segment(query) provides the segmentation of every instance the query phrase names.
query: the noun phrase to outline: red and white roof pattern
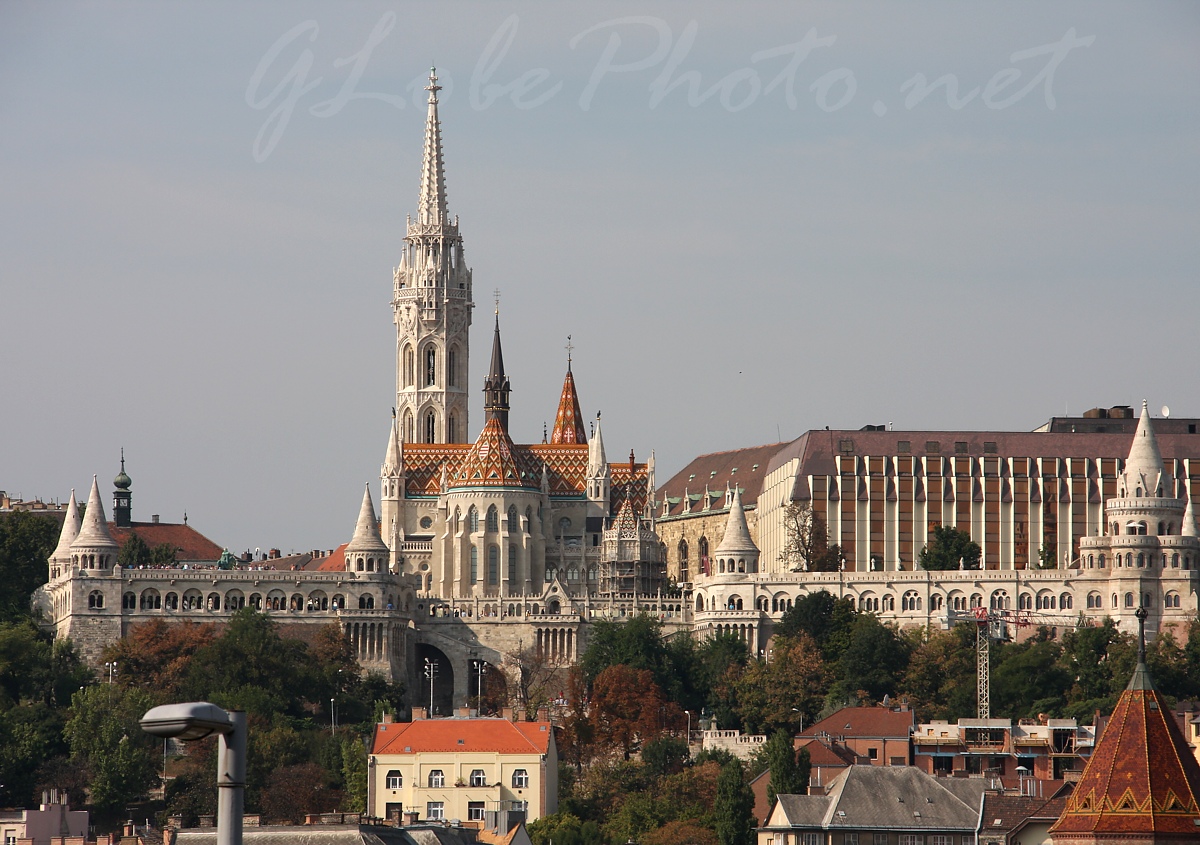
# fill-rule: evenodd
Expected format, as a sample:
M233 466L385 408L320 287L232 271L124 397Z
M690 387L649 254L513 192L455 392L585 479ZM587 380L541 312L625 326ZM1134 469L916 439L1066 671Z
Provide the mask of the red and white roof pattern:
M587 444L587 439L572 372L568 369L565 377L555 422L550 441L553 444Z

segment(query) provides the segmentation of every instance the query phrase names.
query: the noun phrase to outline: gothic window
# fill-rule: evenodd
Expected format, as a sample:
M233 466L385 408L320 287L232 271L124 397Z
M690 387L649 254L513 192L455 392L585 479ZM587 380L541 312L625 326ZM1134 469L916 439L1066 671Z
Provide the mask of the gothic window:
M533 512L531 507L527 507L525 514L526 522L527 527L528 525L528 530L532 531L533 525ZM539 519L540 517L540 507L539 509Z
M1130 608L1134 607L1134 595L1130 592L1126 592L1124 599L1124 603L1126 608Z
M686 539L681 539L678 547L680 574L680 579L683 583L689 581L688 545Z
M425 442L431 444L436 442L436 413L431 409L426 413L425 424Z
M488 558L488 585L497 585L499 578L499 547L494 545L489 547Z
M515 585L518 579L517 572L518 547L514 544L509 544L508 573L508 580L511 585Z
M1009 609L1010 603L1006 591L1002 590L997 590L992 594L991 601L991 609L998 610Z
M472 545L470 549L470 582L475 584L478 580L478 550L476 546Z
M489 507L486 518L486 529L490 532L496 532L499 530L498 517L498 509L493 505Z
M412 346L406 345L403 352L403 386L410 387L415 385L415 358Z
M700 574L708 574L709 554L709 544L707 538L702 536L698 542L698 550L700 569Z
M507 520L506 529L511 533L518 531L520 527L518 513L515 505L510 505L507 514Z
M403 442L415 442L414 420L411 411L407 410L403 414L402 429L402 436Z
M447 367L447 384L451 387L458 387L458 352L457 347L451 347L448 352Z
M102 609L104 606L104 595L99 591L92 591L89 595L88 605L90 609Z
M425 349L425 374L424 383L426 387L436 386L436 347L431 344Z
M902 610L907 611L917 611L921 609L921 599L916 591L907 591L902 597Z
M560 536L564 536L571 530L571 523L570 518L564 517L559 520L558 527Z
M467 516L467 532L474 533L478 531L478 513L474 505L472 505L469 510Z

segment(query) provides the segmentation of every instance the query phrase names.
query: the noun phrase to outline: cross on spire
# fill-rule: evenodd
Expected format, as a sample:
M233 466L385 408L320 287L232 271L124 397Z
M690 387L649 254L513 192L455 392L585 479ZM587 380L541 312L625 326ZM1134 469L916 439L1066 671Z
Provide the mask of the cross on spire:
M568 353L568 370L570 370L570 366L572 362L572 355L574 347L572 343L572 335L567 335L567 343L565 347Z
M498 317L499 304L501 296L501 292L499 288L495 288L493 292L494 300L495 311L495 315Z

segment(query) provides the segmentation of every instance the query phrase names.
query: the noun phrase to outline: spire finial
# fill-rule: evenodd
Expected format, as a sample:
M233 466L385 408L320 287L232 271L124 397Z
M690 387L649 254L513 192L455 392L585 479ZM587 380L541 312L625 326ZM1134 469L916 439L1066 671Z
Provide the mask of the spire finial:
M429 77L429 85L424 88L430 92L429 103L437 103L437 92L443 88L437 84L436 68L431 66Z
M494 300L494 312L497 318L498 323L498 317L499 305L501 296L501 292L499 288L495 288L493 292Z
M120 452L120 465L121 473L125 471L123 447L121 447Z
M1139 625L1138 640L1138 664L1145 664L1146 660L1145 624L1148 614L1144 605L1140 605L1134 613Z
M567 337L567 343L565 347L568 353L568 372L571 368L573 350L572 335L569 334Z

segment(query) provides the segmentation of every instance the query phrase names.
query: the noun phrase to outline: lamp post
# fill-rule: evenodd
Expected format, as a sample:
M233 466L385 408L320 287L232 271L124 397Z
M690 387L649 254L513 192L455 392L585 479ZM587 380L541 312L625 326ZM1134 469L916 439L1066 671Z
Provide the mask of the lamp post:
M424 667L425 677L429 680L430 690L430 708L429 715L431 719L434 714L434 681L438 672L439 667L437 662L427 657L424 660Z
M217 845L242 845L247 736L246 715L244 711L226 711L208 702L192 702L158 706L146 712L140 721L143 730L155 736L192 741L203 739L215 733L219 735L217 783L218 793Z
M330 701L331 705L331 734L336 737L336 699L331 697Z
M687 717L687 731L685 739L687 745L689 749L689 755L690 753L690 733L691 715L690 710L685 710Z
M117 662L113 661L114 662L106 662L104 665L108 673L108 683L110 686L113 682L114 676L117 674L118 666Z
M476 706L477 710L482 710L483 694L484 691L483 684L484 677L489 667L486 661L480 660L473 661L477 677L477 685Z

